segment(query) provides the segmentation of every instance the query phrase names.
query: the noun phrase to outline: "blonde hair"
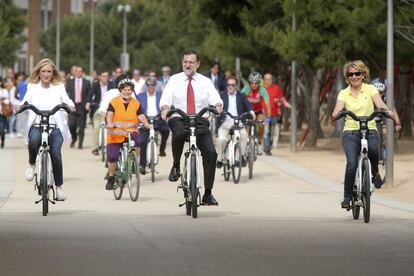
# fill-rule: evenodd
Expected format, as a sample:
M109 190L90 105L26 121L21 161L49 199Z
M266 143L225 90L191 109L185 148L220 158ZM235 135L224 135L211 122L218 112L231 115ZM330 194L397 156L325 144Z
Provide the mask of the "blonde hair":
M347 84L349 84L348 77L348 75L347 75L349 67L352 67L357 70L361 72L363 77L363 82L366 83L370 83L370 78L369 69L365 63L363 61L359 60L356 60L352 61L347 61L343 67L343 75L345 79Z
M51 83L54 85L58 85L56 84L62 83L62 79L54 63L51 59L46 58L39 61L39 62L33 69L29 76L28 81L30 83L38 83L40 80L40 71L43 66L50 65L52 68L53 73Z

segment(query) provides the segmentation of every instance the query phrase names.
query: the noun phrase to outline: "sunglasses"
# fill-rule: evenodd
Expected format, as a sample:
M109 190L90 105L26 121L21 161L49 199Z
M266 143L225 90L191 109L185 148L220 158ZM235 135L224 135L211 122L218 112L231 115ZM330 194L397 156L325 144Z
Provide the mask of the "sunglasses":
M235 84L227 84L228 87L235 87L237 85Z
M357 76L358 77L362 75L362 72L348 72L347 75L348 77Z
M155 87L157 85L153 84L147 84L147 86L150 86Z

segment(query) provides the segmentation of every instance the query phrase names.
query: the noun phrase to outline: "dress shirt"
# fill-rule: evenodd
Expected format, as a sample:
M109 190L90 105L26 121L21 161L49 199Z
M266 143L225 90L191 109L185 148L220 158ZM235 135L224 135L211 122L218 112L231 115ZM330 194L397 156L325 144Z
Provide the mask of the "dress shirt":
M236 93L230 94L229 92L228 95L228 110L227 110L230 114L234 116L238 116L237 106L237 102ZM227 114L226 119L226 123L231 123L233 122L233 118L232 120Z
M100 84L101 92L101 104L102 102L102 101L104 97L104 96L108 90L108 84Z
M170 77L169 81L163 91L160 101L160 108L166 105L169 107L173 105L187 113L187 97L188 77L183 71ZM192 77L191 84L193 88L195 101L195 110L197 114L202 109L210 105L223 104L222 100L218 92L210 79L196 72Z
M75 106L72 100L68 96L64 84L59 84L55 85L51 84L49 88L46 89L41 86L40 82L36 84L30 83L29 82L27 91L24 98L19 104L22 105L27 101L28 103L33 105L37 107L38 109L49 110L62 103L68 104L68 105L73 107ZM70 138L70 134L65 111L59 110L52 116L55 121L57 126L60 130L65 141ZM28 135L30 128L35 121L37 116L34 112L30 110L27 122L25 129L25 135L24 139L26 144L28 144Z
M156 104L156 97L155 93L152 95L150 95L147 91L147 110L146 115L149 116L157 116L158 114L158 112Z
M77 103L81 103L82 101L82 78L75 78L75 102Z

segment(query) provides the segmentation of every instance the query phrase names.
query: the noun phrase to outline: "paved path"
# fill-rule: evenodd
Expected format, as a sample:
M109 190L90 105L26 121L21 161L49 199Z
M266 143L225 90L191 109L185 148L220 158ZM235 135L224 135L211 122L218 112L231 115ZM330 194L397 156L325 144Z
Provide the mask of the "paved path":
M348 275L355 272L367 275L412 275L414 254L414 213L388 207L382 204L373 203L371 224L365 224L362 220L354 221L349 213L339 208L341 193L328 187L342 187L338 184L315 185L314 175L302 174L298 168L289 173L281 164L292 165L275 157L261 157L255 165L254 179L249 181L245 169L240 184L224 182L221 173L217 172L214 193L221 205L217 207L202 207L196 220L186 216L183 208L177 208L182 199L181 193L176 193L176 184L166 181L171 162L171 154L161 159L156 183L150 183L148 174L142 178L142 188L138 202L132 202L127 198L115 202L111 193L104 190L104 168L98 157L92 156L88 147L84 151L64 147L65 190L69 199L50 207L50 216L41 217L41 207L33 203L37 197L30 184L24 180L24 172L27 160L27 153L20 140L14 140L13 145L13 192L0 210L0 264L2 275L34 275L58 273L62 275L280 275Z

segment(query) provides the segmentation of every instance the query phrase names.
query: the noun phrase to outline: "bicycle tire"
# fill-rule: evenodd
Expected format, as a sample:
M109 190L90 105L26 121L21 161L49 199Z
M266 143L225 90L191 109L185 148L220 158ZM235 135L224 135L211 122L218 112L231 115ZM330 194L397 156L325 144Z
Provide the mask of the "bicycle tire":
M224 179L225 181L229 181L230 177L230 168L229 161L226 157L228 156L228 151L229 141L226 145L225 150L225 159L223 163L223 171Z
M104 162L105 162L106 156L106 148L104 140L105 142L105 132L102 128L100 129L101 143L100 147L101 153L101 161Z
M233 151L234 159L234 163L231 169L232 169L232 173L233 181L235 184L239 183L241 175L242 165L242 157L241 146L239 142L237 142L234 146L234 153Z
M41 169L40 182L42 193L42 212L43 216L47 216L49 210L48 206L49 204L48 191L49 191L48 186L48 152L46 151L42 153L41 163Z
M191 201L191 210L192 216L193 218L197 218L198 214L198 204L197 200L198 198L197 179L196 155L192 153L190 160L191 175L190 180Z
M130 151L128 156L129 160L128 165L128 175L129 173L128 182L128 188L131 200L134 201L134 202L138 200L140 189L140 179L139 162L138 157L134 150Z
M115 179L116 185L115 189L113 191L114 198L117 200L119 200L122 198L124 186L125 186L121 179L119 179L115 174ZM121 166L120 163L124 161L123 160L122 155L120 155L120 159L118 160L117 165L118 169L122 167Z
M363 179L362 177L363 182L362 189L363 213L365 223L369 223L370 219L370 199L371 193L370 189L369 168L368 160L363 160L362 175Z
M154 184L155 180L155 146L154 142L151 142L150 145L150 164L149 164L151 175L151 180Z
M253 166L255 155L255 143L253 139L250 139L249 142L248 146L249 158L248 163L249 179L252 179L253 173Z
M354 220L358 220L359 219L360 211L360 206L356 204L358 200L357 196L355 193L352 198L352 212L353 218Z

